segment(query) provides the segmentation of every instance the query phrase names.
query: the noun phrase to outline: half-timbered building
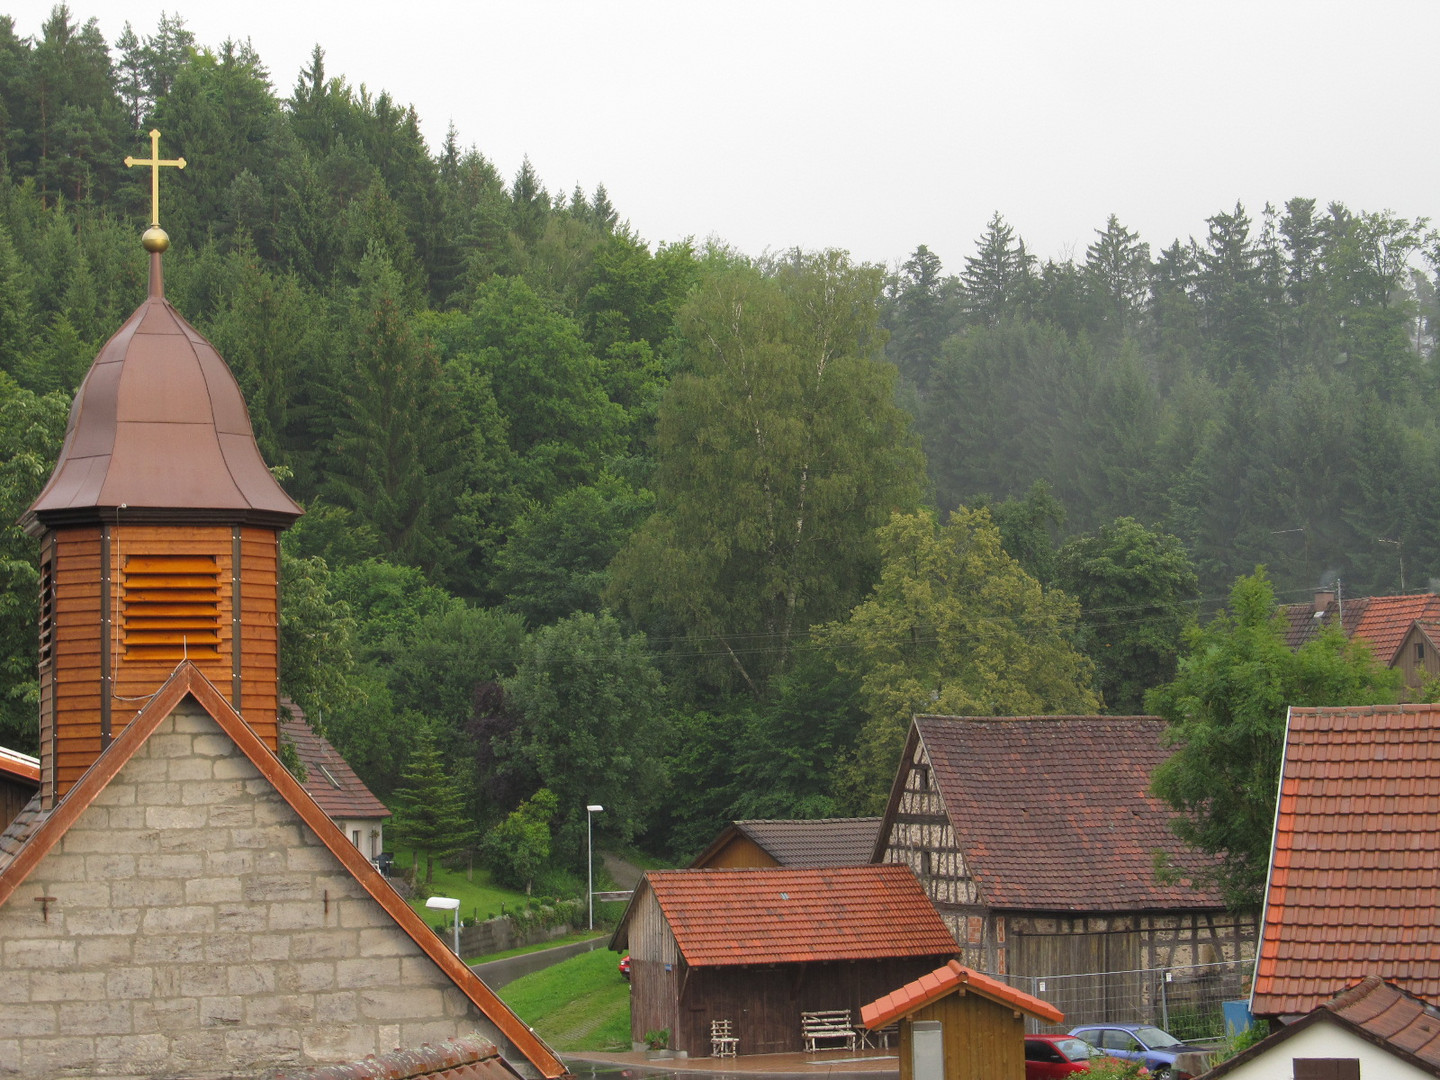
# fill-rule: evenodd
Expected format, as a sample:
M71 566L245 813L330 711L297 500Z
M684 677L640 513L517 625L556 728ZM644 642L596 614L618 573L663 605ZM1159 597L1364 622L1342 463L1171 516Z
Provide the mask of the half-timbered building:
M1150 774L1168 753L1161 740L1164 723L1159 718L1086 716L987 718L917 716L912 724L878 837L875 860L911 867L957 941L961 964L1015 980L1106 973L1100 985L1069 993L1054 979L1046 995L1077 1022L1114 1018L1095 1014L1117 1009L1132 1011L1153 992L1147 973L1253 957L1255 914L1229 912L1218 893L1175 878L1200 865L1169 831L1170 810L1148 793ZM1157 859L1170 863L1169 876L1157 874Z

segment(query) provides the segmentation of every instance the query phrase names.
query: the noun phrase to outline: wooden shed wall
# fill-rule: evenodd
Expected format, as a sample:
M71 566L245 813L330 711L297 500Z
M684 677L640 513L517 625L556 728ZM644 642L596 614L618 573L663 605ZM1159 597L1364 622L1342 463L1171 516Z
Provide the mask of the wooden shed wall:
M751 868L774 867L779 865L778 861L751 839L742 835L736 835L708 860L703 864L703 868Z
M1412 626L1397 653L1393 666L1401 670L1405 687L1409 690L1419 688L1425 680L1440 674L1440 659L1418 626Z
M800 1015L803 1011L849 1009L858 1031L862 1006L936 969L950 957L946 955L918 958L760 966L691 968L683 972L679 984L679 1002L672 1046L695 1056L710 1056L709 1029L711 1020L731 1019L741 1055L803 1051Z
M117 735L184 658L196 664L273 750L277 743L278 683L278 535L272 529L217 526L147 525L66 528L47 538L42 550L42 582L53 580L53 628L41 627L41 697L42 785L49 798L62 796L101 752L106 708L102 687L107 665L112 677L108 722L110 736ZM213 652L183 650L159 660L127 656L125 634L127 560L135 556L199 555L214 559L217 570L219 645ZM107 612L105 552L108 543L108 608Z
M937 1021L941 1022L945 1080L1025 1080L1024 1043L1024 1016L1013 1009L978 995L957 992L925 1006L903 1021L900 1028L900 1080L913 1080L914 1072L910 1024L914 1021Z
M11 780L0 775L0 832L4 829L19 813L35 794L36 789L35 785Z

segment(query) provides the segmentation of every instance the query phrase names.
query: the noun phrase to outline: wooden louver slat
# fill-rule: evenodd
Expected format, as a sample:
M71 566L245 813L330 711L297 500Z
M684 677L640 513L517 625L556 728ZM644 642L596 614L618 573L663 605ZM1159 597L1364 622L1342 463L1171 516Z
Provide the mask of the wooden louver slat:
M218 654L220 642L220 610L219 565L213 556L177 555L130 556L126 562L123 631L126 658L134 659L174 660L189 656Z

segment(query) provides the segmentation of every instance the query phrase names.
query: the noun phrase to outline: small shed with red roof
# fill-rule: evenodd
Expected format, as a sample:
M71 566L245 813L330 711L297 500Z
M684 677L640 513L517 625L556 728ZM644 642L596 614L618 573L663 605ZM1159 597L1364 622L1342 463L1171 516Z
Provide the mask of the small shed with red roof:
M698 1056L709 1054L711 1021L730 1019L741 1055L802 1051L802 1012L848 1010L857 1025L861 1006L889 989L916 978L954 955L955 943L908 867L874 865L830 868L740 868L652 871L641 881L611 941L611 948L632 955L631 1039L640 1044L647 1032L669 1030L670 1048Z
M1372 974L1426 1001L1440 1001L1440 885L1440 704L1290 709L1272 854L1251 1008L1254 1015L1282 1019L1306 1014L1364 976Z
M874 1032L899 1023L900 1080L911 1080L915 1075L917 1023L923 1036L928 1028L941 1054L944 1080L1024 1080L1026 1070L1024 1049L1025 1017L1030 1016L1043 1023L1061 1024L1065 1014L1047 1002L953 961L862 1007L862 1025Z

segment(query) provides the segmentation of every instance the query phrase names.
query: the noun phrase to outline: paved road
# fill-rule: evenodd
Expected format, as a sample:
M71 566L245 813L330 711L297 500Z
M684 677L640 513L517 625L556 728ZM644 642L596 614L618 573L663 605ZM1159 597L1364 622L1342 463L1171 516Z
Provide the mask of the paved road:
M522 976L544 968L582 953L605 947L610 937L606 935L583 941L518 955L498 960L472 965L472 969L493 990L503 986Z

